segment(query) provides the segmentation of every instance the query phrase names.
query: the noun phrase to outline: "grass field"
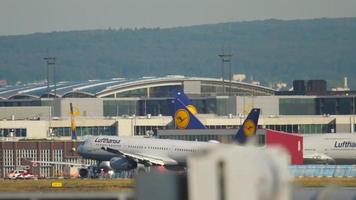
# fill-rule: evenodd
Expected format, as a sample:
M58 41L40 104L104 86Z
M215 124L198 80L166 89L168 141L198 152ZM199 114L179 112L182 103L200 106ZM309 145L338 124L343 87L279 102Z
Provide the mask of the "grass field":
M0 181L0 192L32 192L36 191L47 192L56 192L65 191L69 192L73 191L86 192L107 192L105 191L112 192L131 191L134 183L132 179L107 179L109 180L103 179L59 179L57 180L41 179L39 180L6 180ZM62 187L52 187L52 182L57 182L61 183ZM54 184L54 186L58 186L58 184Z
M356 178L341 178L335 177L331 178L323 177L305 177L301 178L295 178L293 181L294 184L299 185L305 187L322 187L331 185L335 185L343 187L356 187Z
M39 180L6 180L0 181L0 192L34 192L38 191L45 192L63 192L61 191L70 192L76 191L81 192L129 192L133 190L134 183L133 179L52 179L54 180L46 179L41 179ZM356 187L356 178L319 178L307 177L305 178L295 178L292 183L304 187L322 187L331 185L335 185L343 187ZM61 184L61 187L52 187L52 182L57 182Z

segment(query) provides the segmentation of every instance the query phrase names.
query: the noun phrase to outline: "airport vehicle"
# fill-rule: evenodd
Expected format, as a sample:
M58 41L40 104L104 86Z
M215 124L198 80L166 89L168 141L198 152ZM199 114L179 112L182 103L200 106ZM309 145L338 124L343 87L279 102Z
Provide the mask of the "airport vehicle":
M30 173L29 173L25 170L25 171L18 176L17 179L32 179L36 177L32 174Z
M145 138L133 138L135 137L126 138L114 136L91 136L83 144L78 147L78 153L85 158L95 159L101 161L109 161L110 167L116 171L130 170L136 168L138 164L142 164L146 166L163 166L169 169L181 166L185 166L187 156L193 152L197 152L218 144L214 142L215 143L192 141L187 141L163 139ZM234 139L240 144L246 143L248 137L255 135L259 117L260 109L254 108L247 117L242 126L235 135ZM195 116L183 105L181 101L177 101L178 106L178 110L185 110L184 123L188 123ZM88 172L83 169L79 172L82 175L88 174Z
M7 174L7 178L10 179L14 180L17 179L30 179L34 178L34 175L30 173L29 174L27 170L13 170Z
M25 171L23 170L14 170L10 171L7 175L7 178L10 179L15 179L19 176L21 176L19 175Z
M305 164L318 164L316 163L323 164L356 164L356 134L346 133L334 133L332 134L309 134L303 136L303 156Z

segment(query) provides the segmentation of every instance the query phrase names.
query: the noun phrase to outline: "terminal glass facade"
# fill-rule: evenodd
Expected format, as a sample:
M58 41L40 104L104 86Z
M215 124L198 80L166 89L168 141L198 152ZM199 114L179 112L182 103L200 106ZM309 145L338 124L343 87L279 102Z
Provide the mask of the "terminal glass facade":
M279 109L280 115L315 115L316 113L315 99L313 98L314 99L299 98L301 99L293 98L281 98L279 101Z
M269 129L278 131L282 131L292 133L310 134L319 133L331 133L335 132L336 128L336 124L333 122L334 123L326 124L298 124L278 125L266 125L266 128Z
M13 128L15 129L9 128L0 128L0 137L26 137L27 135L27 129L25 128Z
M322 115L326 114L333 115L345 115L356 114L355 108L356 106L356 102L355 104L356 98L354 97L319 97L315 98L281 98L279 101L279 109L280 115Z
M84 127L78 126L80 127L76 127L77 136L94 135L94 136L101 135L116 135L116 126L88 126ZM58 137L67 136L71 136L71 128L69 127L55 127L53 128L52 129L52 133L55 134L53 135Z
M355 114L355 97L337 97L329 98L324 97L326 98L317 98L316 101L318 108L318 113L316 114L321 114L340 115L344 115Z
M139 89L131 90L123 92L117 93L116 92L116 97L146 97L147 95L147 88L141 88Z
M164 116L168 116L172 115L172 110L171 99L159 99L151 100L143 99L138 101L138 115L140 116L144 116L148 114L149 114L153 116L163 115Z
M172 97L172 91L182 90L182 86L180 85L174 85L170 86L166 86L154 87L149 88L149 97Z
M39 99L18 99L14 100L0 100L0 107L8 107L29 106L41 106L41 100Z
M134 131L134 135L137 136L153 135L157 135L157 130L164 130L169 128L166 126L135 126L134 129L135 129Z
M143 98L140 99L126 100L108 99L103 100L103 110L104 116L117 116L130 115L145 116L149 114L153 116L160 116L158 115L167 116L172 116L172 109L171 98L151 98L149 99ZM231 113L231 111L229 112L226 110L234 110L226 103L231 101L227 98L225 99L207 98L202 99L192 99L192 103L197 109L198 113L204 114L215 113L219 115L226 115L226 113Z
M130 115L137 114L137 108L138 100L117 100L113 99L111 100L104 100L103 103L103 112L104 116L115 116Z
M231 83L227 82L226 81L224 85L225 89L223 89L223 85L221 81L219 84L210 82L211 83L205 83L203 82L201 86L201 93L203 96L220 95L239 96L268 95L272 95L273 93L272 91L264 90L266 91L261 90L261 88L256 89L254 86L246 86L236 85L235 83L229 84Z

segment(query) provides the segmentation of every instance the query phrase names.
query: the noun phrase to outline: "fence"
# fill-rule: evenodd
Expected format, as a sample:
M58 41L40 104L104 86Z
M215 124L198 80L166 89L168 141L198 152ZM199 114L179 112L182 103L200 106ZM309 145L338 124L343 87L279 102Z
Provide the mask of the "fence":
M296 177L356 177L356 165L292 165L288 168L290 168L291 172L292 175Z

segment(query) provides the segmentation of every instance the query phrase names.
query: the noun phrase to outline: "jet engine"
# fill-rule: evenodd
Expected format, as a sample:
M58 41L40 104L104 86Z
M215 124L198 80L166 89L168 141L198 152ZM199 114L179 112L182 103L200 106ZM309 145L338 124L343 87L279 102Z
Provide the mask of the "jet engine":
M126 158L122 156L118 157L115 157L110 160L110 164L111 168L115 171L121 171L135 169L137 166L137 162L134 161L130 159Z
M94 178L98 177L98 173L99 175L101 171L107 172L113 169L111 167L109 161L101 161L98 165L94 165L90 166L87 168L83 168L79 169L79 174L81 178Z
M88 178L89 176L89 170L86 168L83 168L79 169L79 174L81 178Z
M112 171L111 165L109 161L101 161L98 166L99 170L101 170L101 169L105 171L106 172L110 171L111 169Z

